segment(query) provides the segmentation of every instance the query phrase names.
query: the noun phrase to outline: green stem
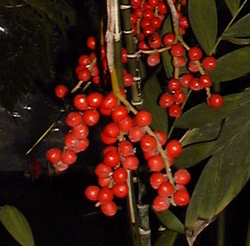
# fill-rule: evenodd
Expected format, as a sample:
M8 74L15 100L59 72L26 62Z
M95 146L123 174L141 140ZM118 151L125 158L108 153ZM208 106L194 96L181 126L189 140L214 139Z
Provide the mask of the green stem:
M219 216L217 222L217 246L224 246L225 244L225 212L223 211Z
M244 6L246 4L247 0L245 0L240 7L231 20L224 30L220 37L218 39L211 53L211 54L215 53L217 47L223 38L223 37L225 33L232 24L237 16L240 12Z

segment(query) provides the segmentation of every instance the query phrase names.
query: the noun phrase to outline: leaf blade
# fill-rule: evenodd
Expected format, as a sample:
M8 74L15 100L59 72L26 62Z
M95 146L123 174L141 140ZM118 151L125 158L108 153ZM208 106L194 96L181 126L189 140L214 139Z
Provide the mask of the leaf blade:
M237 13L240 6L240 4L241 0L225 0L226 3L228 8L229 8L230 12L231 12L232 16L235 16Z

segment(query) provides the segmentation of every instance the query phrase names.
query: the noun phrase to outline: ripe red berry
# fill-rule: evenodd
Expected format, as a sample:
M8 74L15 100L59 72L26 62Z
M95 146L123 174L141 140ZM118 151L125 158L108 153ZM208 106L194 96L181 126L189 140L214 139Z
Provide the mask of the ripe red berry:
M185 102L186 100L186 95L184 91L180 89L181 90L176 91L174 95L173 96L174 100L176 104L181 104Z
M148 44L151 49L157 49L161 47L161 38L159 34L155 32L154 34L148 37Z
M205 88L213 86L212 85L212 81L209 75L201 75L200 78L200 85Z
M61 159L64 164L71 165L76 162L77 158L76 152L72 150L64 150L62 154Z
M86 67L87 66L91 63L90 57L89 59L89 56L85 55L81 55L78 60L79 65L82 65L85 69Z
M190 80L189 84L189 88L194 91L199 91L203 88L200 83L200 78L194 78Z
M155 149L157 145L156 139L152 136L148 135L144 135L141 140L140 143L141 149L146 152L149 151L151 151Z
M122 105L119 105L115 107L114 110L113 110L111 115L114 122L120 121L124 119L128 114L128 111L126 107Z
M174 201L176 204L176 205L180 206L184 206L188 204L190 200L190 198L189 194L186 189L182 189L184 190L180 190L176 191L173 197Z
M101 205L101 210L105 215L109 216L113 216L115 215L117 211L117 207L115 203L112 201L108 202L106 202Z
M88 109L89 105L87 103L87 96L84 94L78 94L80 95L76 95L73 101L74 106L79 110L83 111Z
M118 150L121 156L126 156L133 155L134 151L134 149L132 143L130 141L122 140L124 141L120 141L118 145Z
M148 4L153 8L156 8L154 7L158 6L159 2L159 0L148 0Z
M61 155L62 153L60 149L56 148L53 148L49 149L46 153L46 157L48 161L55 165L56 164L61 160Z
M163 173L158 172L154 172L150 177L149 181L152 188L154 189L158 189L161 184L166 181L166 179Z
M143 13L143 18L148 19L152 19L154 17L154 13L153 9L149 8L147 9L145 9Z
M135 119L138 125L139 126L144 127L151 124L152 120L152 116L150 112L146 110L141 110L136 114Z
M185 185L189 183L191 179L191 176L189 172L185 169L180 169L176 171L174 175L174 178L176 183L181 185Z
M191 47L189 51L188 52L188 56L191 61L193 61L200 60L202 56L202 50L200 48L196 47Z
M158 191L157 191L159 196L164 197L169 197L173 195L174 191L174 187L170 182L166 181L164 182L159 186Z
M151 27L152 27L156 30L160 28L161 28L162 23L162 19L158 16L155 16L151 19L150 24L151 22Z
M159 105L163 108L167 108L171 106L174 102L174 100L173 96L169 93L165 92L167 93L162 94L159 101Z
M155 197L155 198L153 202L153 205L152 205L155 211L160 212L166 211L169 207L170 205L169 201L164 197L159 196Z
M84 151L88 148L89 144L89 140L86 138L84 139L82 139L78 140L78 144L74 149L75 152L78 153Z
M82 123L82 117L81 113L77 112L70 112L66 117L66 124L71 127L74 127Z
M176 118L180 117L180 116L182 113L182 109L179 105L174 103L175 104L173 104L170 106L168 111L169 115L170 116Z
M94 50L96 46L96 41L95 37L91 36L89 38L88 36L87 43L87 47L90 49Z
M111 167L115 167L119 164L121 160L119 152L118 153L117 149L115 150L111 150L107 152L104 156L103 160L104 164L105 164Z
M177 58L177 66L180 68L184 67L186 64L186 60L184 56L175 57ZM176 68L176 65L173 61L173 64Z
M75 138L80 139L84 139L88 136L89 132L88 126L86 124L82 123L81 123L80 124L72 128L72 133Z
M128 177L127 172L124 168L119 167L121 168L119 168L115 169L113 173L113 179L116 184L119 183L127 182L126 181Z
M216 60L215 58L211 56L209 56L205 57L202 61L202 65L205 70L210 71L215 69L216 65Z
M155 53L150 55L147 57L147 64L150 66L155 66L159 64L160 62L160 55L159 53Z
M83 116L83 120L86 125L91 126L92 126L98 123L100 116L99 112L96 110L88 110L84 112Z
M137 157L133 155L129 155L131 156L125 156L122 161L122 165L124 169L128 170L133 171L137 169L139 165L139 161Z
M180 81L177 79L173 78L169 80L168 84L168 88L170 92L174 92L180 89L181 87Z
M120 131L120 130L117 124L115 123L108 123L103 130L104 134L108 136L109 137L114 138L118 138Z
M80 71L79 72L77 75L78 80L85 82L89 81L91 77L91 75L90 71L86 68L85 68Z
M113 93L110 93L106 95L103 99L101 105L101 107L106 109L111 110L117 106L117 99Z
M166 133L160 130L155 130L154 133L156 137L160 143L161 146L165 144L167 139L167 137Z
M113 200L114 196L112 189L111 189L107 187L104 187L100 189L98 196L98 201L102 203L109 202Z
M165 3L163 2L159 2L158 7L158 9L160 13L161 14L165 15L167 12L167 7Z
M99 187L95 186L88 186L85 191L85 196L86 196L88 200L92 201L96 201L98 200L98 196L100 189Z
M170 54L173 56L178 56L176 57L180 56L183 56L184 52L184 46L183 48L182 44L178 43L177 44L173 44L170 50Z
M166 46L172 46L174 44L175 36L173 33L168 33L164 35L163 40L163 44Z
M59 98L64 98L68 91L68 88L64 85L58 85L57 87L56 85L55 91L55 95Z
M152 171L157 172L161 171L164 167L164 162L162 156L158 154L158 155L153 156L147 160L148 162L148 166L151 172Z
M64 139L64 144L67 148L68 149L72 149L72 150L78 146L79 142L79 140L74 137L74 135L70 132L68 133L67 133Z
M98 178L98 183L100 187L108 187L111 181L111 178L109 177L105 177L107 178Z
M193 76L189 73L185 73L187 74L183 74L180 79L181 86L185 88L188 88L189 86L189 82L190 84L191 79L193 79Z
M87 97L87 104L91 107L95 108L99 108L101 105L103 99L103 95L101 93L97 92L91 92Z
M123 182L124 183L118 183L114 185L112 189L115 196L119 198L123 198L127 196L129 191L129 189L127 183Z
M211 107L216 109L222 106L224 99L223 101L223 97L217 94L211 94L211 95L207 100L208 105Z
M108 145L116 143L117 139L118 138L112 138L108 136L103 132L101 132L101 139L103 143Z
M173 157L178 157L182 152L182 147L181 143L177 140L171 140L167 143L166 148L166 150L169 155Z
M193 73L195 73L199 72L199 68L198 67L195 63L195 61L189 61L188 64L188 70Z
M117 122L117 124L119 128L122 132L127 133L133 126L133 120L128 114L124 119Z
M137 125L133 127L129 130L128 135L128 137L131 142L136 142L140 141L145 134L145 131L139 126Z
M112 168L109 166L103 163L99 163L96 167L95 169L95 173L98 178L105 178L109 177L110 173L112 172Z
M134 80L132 75L131 74L126 72L126 73L123 74L124 86L127 87L131 86L132 85Z

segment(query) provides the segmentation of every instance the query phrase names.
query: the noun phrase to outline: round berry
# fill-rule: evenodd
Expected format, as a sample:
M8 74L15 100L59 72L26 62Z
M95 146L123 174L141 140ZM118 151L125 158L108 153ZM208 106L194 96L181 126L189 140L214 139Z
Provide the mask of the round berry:
M182 152L182 147L181 143L177 140L171 140L167 143L166 148L166 150L169 155L173 157L178 157Z
M175 104L173 104L170 106L168 111L169 115L170 116L176 118L180 117L180 116L182 113L182 109L179 105L174 103Z
M151 124L152 120L152 116L151 113L146 110L142 110L140 111L136 114L135 119L138 125L139 126L144 127Z
M119 198L123 198L127 196L129 191L129 189L127 183L123 182L124 183L118 183L114 185L112 189L115 196Z
M212 85L212 81L209 75L201 75L200 78L200 85L205 88L213 86Z
M194 91L199 91L203 88L200 83L200 78L194 78L190 80L189 84L189 88Z
M124 169L128 170L133 171L137 169L139 165L139 161L137 157L133 155L129 155L131 156L126 156L123 158L122 165Z
M174 201L176 204L176 205L180 206L184 206L188 204L190 200L190 196L186 189L182 189L184 190L180 190L176 191L173 197Z
M176 104L181 104L185 102L186 100L186 95L184 91L180 89L181 90L176 91L174 95L173 96L174 100Z
M88 110L84 112L83 116L83 120L86 125L91 126L92 126L98 123L100 116L99 112L96 110Z
M61 159L64 164L71 165L76 162L77 158L76 152L72 150L64 150L62 154Z
M122 132L127 133L133 126L133 121L132 119L128 114L124 119L117 122L117 124L119 128Z
M126 182L127 178L128 178L127 171L123 168L119 167L121 168L116 168L118 169L114 170L113 175L113 179L116 184Z
M174 191L174 186L169 182L166 181L164 182L159 186L158 191L157 191L159 196L164 197L169 197L173 195Z
M166 179L163 173L158 172L154 172L150 177L149 181L152 188L154 189L158 189L161 184L166 181Z
M117 138L119 136L120 130L117 124L115 123L110 123L106 125L103 131L105 135L107 135L109 137L113 138Z
M91 77L91 75L90 71L86 68L83 69L77 74L78 80L85 82L89 81Z
M95 108L99 108L101 105L103 99L103 95L101 93L97 92L94 92L90 93L87 97L87 104L91 107Z
M154 210L158 212L162 212L167 210L168 209L170 205L168 200L164 197L159 196L155 197L155 198L153 202L153 206L152 204Z
M66 124L71 127L74 127L82 123L82 117L81 113L77 112L70 112L66 117Z
M164 167L164 163L163 159L161 155L156 155L154 156L153 156L147 160L148 162L148 166L151 172L152 171L157 172L161 171Z
M86 66L88 66L91 62L90 58L88 57L90 56L85 55L81 55L78 59L78 64L81 65L86 68Z
M108 136L103 132L101 132L101 140L103 143L108 145L116 143L117 139L118 138L113 138Z
M160 143L161 146L165 144L167 139L167 137L166 133L160 130L155 130L154 133L156 137Z
M57 164L61 159L61 155L62 153L60 149L56 148L52 148L50 149L46 152L46 156L47 160L53 164Z
M166 46L172 46L174 44L175 36L173 33L168 33L164 35L163 40L163 44Z
M155 33L148 38L148 44L151 49L157 49L161 47L161 38L159 34L155 32Z
M78 153L84 151L88 148L89 144L89 140L86 138L84 139L82 139L78 140L78 144L74 149L75 152Z
M215 69L216 65L216 59L214 57L210 56L206 57L202 60L202 65L205 70L210 71Z
M208 105L211 107L216 109L221 107L222 106L224 99L223 101L223 97L217 94L211 94L211 95L207 100Z
M67 148L68 149L72 149L72 150L78 146L79 142L79 140L74 137L74 135L70 132L68 133L67 133L64 139L64 144Z
M155 53L150 55L147 57L147 63L148 65L153 67L154 66L158 65L160 62L160 55L159 53Z
M88 109L89 105L87 103L87 96L84 94L78 94L80 95L76 95L74 98L73 103L75 107L79 110L83 111Z
M103 163L99 163L96 167L95 169L95 173L98 178L105 178L109 177L109 176L112 171L111 167Z
M86 196L88 200L92 201L96 201L98 200L98 196L100 189L99 187L95 186L88 186L85 191L85 196Z
M110 93L106 95L103 99L101 103L101 107L106 109L111 110L117 106L117 99L113 93Z
M168 87L169 91L174 92L180 89L181 87L180 81L177 79L174 78L170 79L168 83Z
M141 149L146 152L149 151L151 151L155 149L157 145L156 139L153 136L149 135L144 135L141 140L140 143Z
M193 73L195 73L199 72L199 69L197 65L196 66L196 61L189 61L188 64L188 70Z
M104 155L103 161L104 163L105 164L111 167L115 167L119 164L121 160L119 152L116 150L112 150L108 152Z
M68 91L68 88L64 85L58 85L59 86L56 86L55 90L55 94L58 98L62 98L61 99L65 97Z
M174 100L173 96L169 93L165 92L167 93L162 94L159 101L159 105L163 108L167 108L171 106L174 102Z
M193 79L193 76L189 73L185 73L187 74L183 74L180 79L181 86L185 88L188 88L189 86L189 82L190 84L191 79Z
M129 141L124 140L120 142L119 142L118 146L118 150L120 154L120 155L124 156L128 156L133 154L134 153L134 149L132 143Z
M174 178L176 183L181 185L185 185L189 183L191 179L191 176L189 172L185 169L180 169L176 171L174 175Z
M119 105L115 107L114 110L113 110L111 115L114 122L120 121L124 119L128 114L128 111L126 107L122 105Z
M100 189L98 196L98 201L102 203L107 202L109 202L113 200L114 196L112 189L111 189L107 187L102 187L104 188Z
M173 44L170 50L170 54L173 56L178 56L176 57L180 56L183 56L184 52L184 46L183 48L182 44L178 43L177 44Z
M87 43L87 47L90 49L94 50L96 46L96 41L95 37L91 36L89 38L88 36Z
M88 126L86 124L82 123L81 123L80 124L72 128L72 133L75 138L80 139L84 139L88 136L89 132Z
M117 211L117 207L115 203L112 201L108 202L106 202L101 205L101 210L105 215L109 216L113 216L115 215Z
M145 134L145 132L142 127L141 127L137 125L133 127L129 130L128 135L129 140L134 143L135 142L139 142Z
M202 50L200 48L196 47L192 47L188 52L188 56L191 61L193 61L200 60L202 56Z

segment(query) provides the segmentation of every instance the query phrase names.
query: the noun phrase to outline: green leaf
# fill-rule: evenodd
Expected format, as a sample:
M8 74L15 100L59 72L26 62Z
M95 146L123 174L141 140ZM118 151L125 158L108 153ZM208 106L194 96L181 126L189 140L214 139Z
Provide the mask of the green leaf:
M220 131L221 127L221 122L219 121L212 124L208 124L199 128L195 128L188 130L184 137L183 137L181 142L183 147L187 145L194 144L192 143L207 142L216 139Z
M188 168L193 166L199 163L203 160L207 158L213 154L215 145L216 145L216 141L211 141L213 142L208 142L195 144L184 148L182 153L179 157L175 159L174 163L174 167L178 168L176 169L183 168Z
M249 112L250 102L242 104L230 115L226 118L219 138L218 139L215 147L216 151L203 170L193 192L187 211L185 223L187 230L187 236L191 242L195 240L196 236L210 223L214 220L219 213L230 203L241 190L249 179L250 175L250 154L249 150L250 146L250 115L245 112Z
M211 77L212 81L215 83L227 81L235 79L240 77L250 72L250 46L248 46L236 50L225 55L221 57L217 60L217 64L216 68L208 73Z
M155 213L160 221L163 225L164 226L170 230L183 234L184 234L184 226L178 218L169 210L168 210L161 212L157 212L154 210Z
M28 222L24 216L19 210L14 207L9 205L6 205L0 208L0 220L9 233L14 237L17 242L23 246L33 246L35 245L31 229L28 223Z
M200 127L206 125L210 123L220 122L223 119L229 114L233 112L237 107L239 103L240 103L244 93L237 93L226 96L224 96L224 101L223 105L219 108L218 109L214 109L210 107L205 103L200 104L192 108L183 114L183 115L176 119L174 126L180 128L186 128L184 129L191 128Z
M168 230L163 231L165 232L161 232L155 244L153 245L156 246L174 246L176 239L178 235L178 233Z
M239 9L241 0L225 0L226 3L233 17L234 16L237 14L237 13Z
M159 84L158 80L156 76L153 76L146 81L142 91L143 104L143 108L148 109L151 113L153 117L152 116L153 119L151 125L153 129L161 130L165 132L167 132L168 126L168 119L166 111L157 104L158 98L161 92L161 88Z
M224 39L224 37L250 37L250 30L249 26L250 20L250 13L249 13L236 22L229 28L227 29L222 38Z
M210 55L213 51L214 46L216 42L217 32L217 10L215 0L204 0L200 1L194 0L189 0L189 17L191 26L196 38L200 45L202 47L206 54Z
M223 39L234 44L239 45L249 45L250 43L250 38L240 38L228 37L224 37Z

